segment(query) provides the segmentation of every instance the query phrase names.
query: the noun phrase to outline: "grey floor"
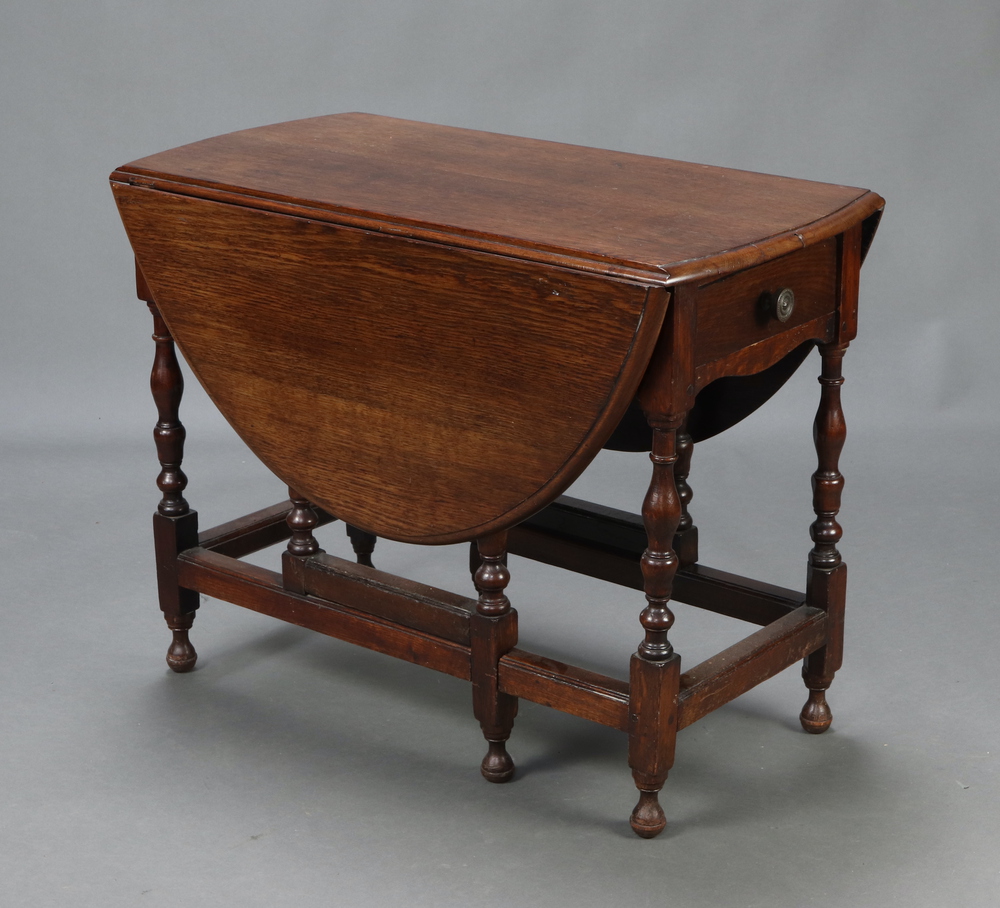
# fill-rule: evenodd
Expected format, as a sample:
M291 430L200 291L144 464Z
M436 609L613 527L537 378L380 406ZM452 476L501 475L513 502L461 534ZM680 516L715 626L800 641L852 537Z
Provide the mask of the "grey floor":
M846 662L831 692L835 728L818 738L800 732L796 717L805 693L793 668L681 733L677 762L662 796L671 825L651 843L633 837L626 822L634 800L623 734L524 702L510 744L520 772L509 786L490 786L477 773L483 747L466 684L215 601L205 601L192 632L201 660L192 675L171 675L162 661L168 637L155 603L149 528L155 470L144 430L127 442L26 443L6 449L4 470L19 481L4 484L2 533L3 609L0 904L23 906L535 905L820 906L994 906L1000 902L1000 732L997 721L995 498L984 450L997 445L999 433L965 434L962 445L930 446L923 434L860 429L852 434L845 456L844 553L851 569ZM810 516L808 412L803 427L767 416L697 447L692 481L705 563L799 587ZM522 646L622 676L638 637L638 595L513 558L511 596L521 615ZM207 526L281 499L282 489L232 436L217 431L190 438L189 496ZM423 549L379 543L381 567L467 592L463 548ZM603 454L574 492L623 507L639 502L647 478L644 457ZM688 666L742 636L746 626L678 605L675 643ZM813 391L797 378L784 403L796 410ZM347 549L335 524L321 532L328 550Z

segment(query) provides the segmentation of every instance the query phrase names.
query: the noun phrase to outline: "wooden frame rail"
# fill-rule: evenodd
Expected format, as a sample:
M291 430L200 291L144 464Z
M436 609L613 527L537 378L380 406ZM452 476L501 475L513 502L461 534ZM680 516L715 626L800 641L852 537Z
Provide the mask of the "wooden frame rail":
M239 558L286 540L291 537L292 531L287 522L287 516L293 507L287 500L199 533L199 547L234 558ZM314 508L318 526L333 522L337 519L319 508Z
M471 680L470 619L475 613L477 601L321 552L305 559L284 554L282 574L240 561L240 557L291 537L286 519L292 507L286 501L200 533L199 545L178 553L176 578L182 587L463 679ZM677 726L682 729L824 645L827 631L824 611L804 605L800 594L694 564L678 573L681 601L763 625L761 629L681 675ZM570 498L562 498L511 533L510 552L610 580L627 576L626 564L637 574L644 531L638 516ZM630 683L516 648L499 659L499 681L502 692L628 732ZM336 519L317 511L320 525ZM641 588L641 577L624 584Z
M640 516L566 496L562 496L546 508L510 531L507 548L511 553L641 591L643 587L640 559L646 547L646 533ZM760 625L765 626L800 608L806 601L805 594L697 564L682 567L675 575L672 598L677 601Z
M470 676L468 645L453 642L413 628L402 626L349 605L289 591L284 588L281 574L198 547L184 551L179 557L178 578L182 586L341 640L359 645L467 680Z
M682 729L820 648L826 642L827 616L822 610L803 605L681 675L678 722L678 728Z
M474 614L476 601L322 553L307 560L286 558L284 575L199 546L185 550L178 556L178 580L183 587L355 644L463 679L471 680L469 618ZM507 693L627 731L628 683L516 649L501 657L501 689ZM284 585L293 571L310 592L293 592ZM245 520L249 533L260 539L260 520ZM203 535L210 540L225 535L212 530Z

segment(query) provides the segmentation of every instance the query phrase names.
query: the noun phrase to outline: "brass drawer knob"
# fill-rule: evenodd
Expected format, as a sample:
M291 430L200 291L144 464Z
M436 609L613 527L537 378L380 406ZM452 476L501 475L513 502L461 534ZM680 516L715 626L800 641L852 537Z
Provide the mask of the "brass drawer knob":
M771 313L778 321L783 323L788 321L792 314L795 306L795 296L793 291L789 288L785 288L771 297Z

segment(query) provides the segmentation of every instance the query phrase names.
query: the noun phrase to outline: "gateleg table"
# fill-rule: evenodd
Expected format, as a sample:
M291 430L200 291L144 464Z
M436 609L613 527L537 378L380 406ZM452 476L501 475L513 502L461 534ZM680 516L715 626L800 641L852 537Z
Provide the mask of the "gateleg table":
M143 158L113 171L111 185L136 259L138 293L153 313L156 350L151 383L159 417L154 433L161 469L154 532L160 606L174 637L166 661L178 673L192 669L197 656L188 636L202 593L471 681L473 710L488 743L481 773L493 783L510 780L515 767L506 747L521 697L622 730L629 736L629 762L639 795L630 823L637 834L652 838L666 826L658 795L673 763L676 732L801 659L808 698L800 719L807 732L823 732L832 721L825 694L841 664L846 568L837 549L845 425L840 400L843 354L856 333L859 271L881 215L883 199L860 189L360 114L341 114L240 131ZM803 593L714 570L699 563L688 481L694 443L726 430L767 400L818 345L821 361L812 541ZM517 616L506 595L510 552L639 590L641 638L623 681L518 649ZM289 487L289 501L202 532L184 496L182 382L175 341L216 406L260 459ZM475 598L436 589L373 568L377 537L418 544L471 543ZM603 446L650 452L652 478L639 516L562 496ZM672 599L745 620L760 627L738 644L685 671L669 639ZM335 519L345 522L358 563L322 552L312 530ZM279 573L248 564L240 557L287 539Z

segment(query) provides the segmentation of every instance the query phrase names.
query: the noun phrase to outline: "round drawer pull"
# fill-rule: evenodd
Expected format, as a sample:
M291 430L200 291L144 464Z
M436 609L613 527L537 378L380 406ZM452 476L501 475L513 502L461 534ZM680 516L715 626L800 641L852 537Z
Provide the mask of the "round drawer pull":
M793 291L789 288L785 288L772 297L772 314L779 321L783 323L788 321L793 312L795 304L795 296Z

